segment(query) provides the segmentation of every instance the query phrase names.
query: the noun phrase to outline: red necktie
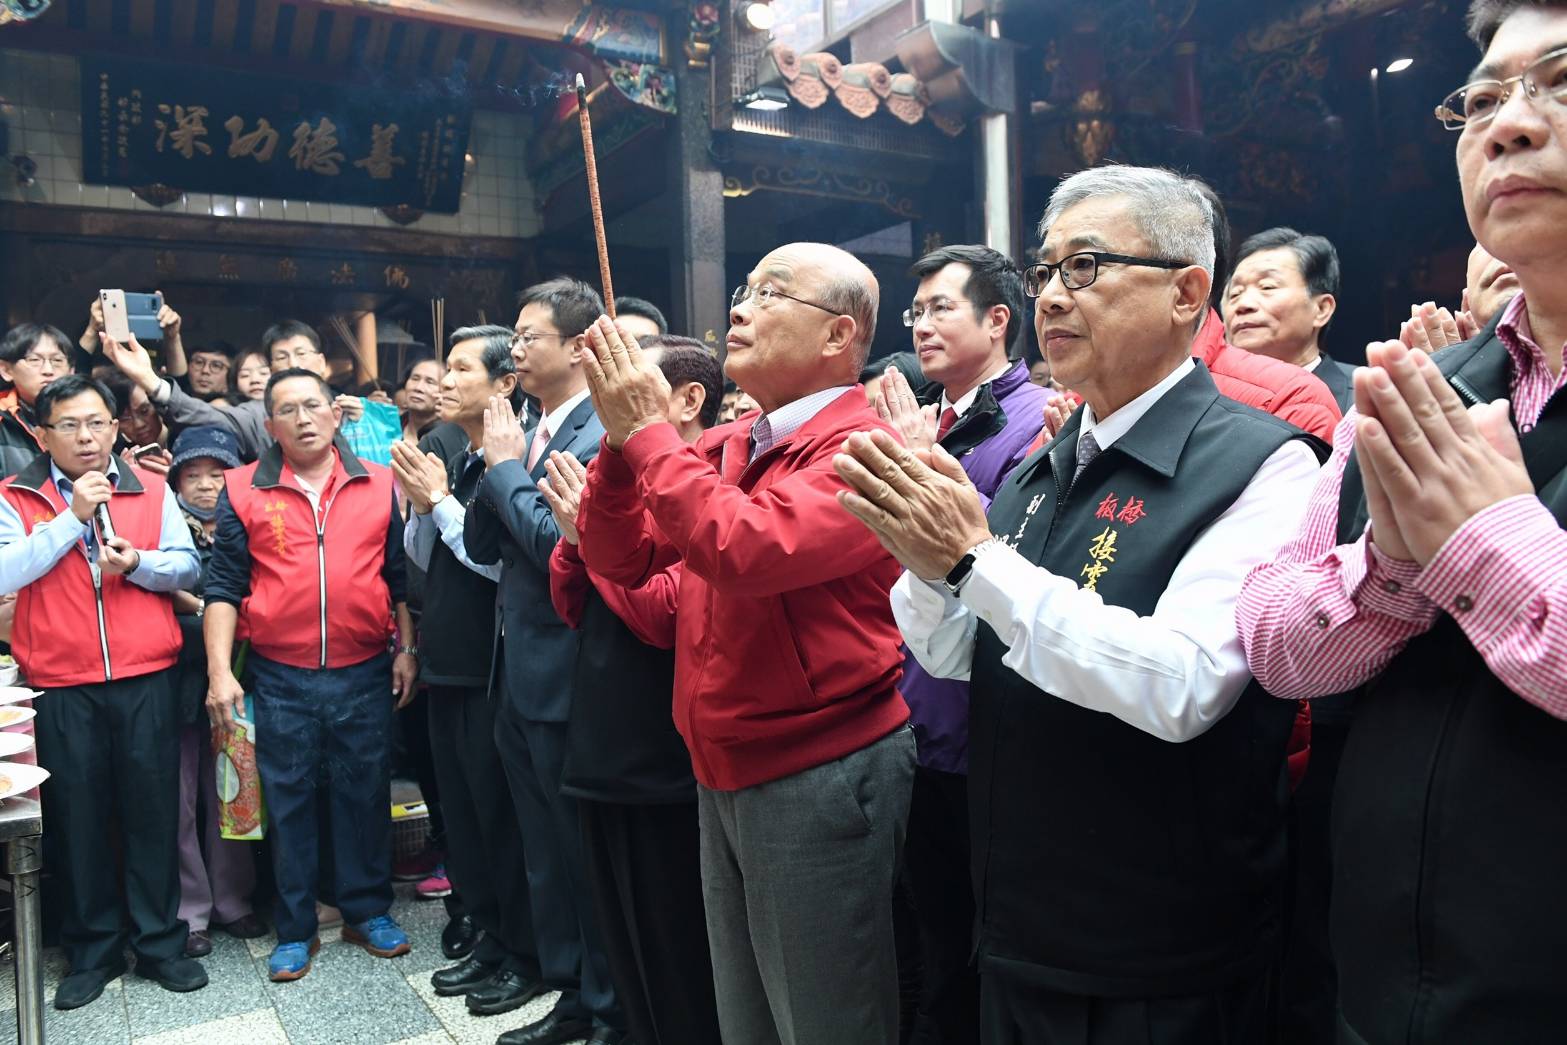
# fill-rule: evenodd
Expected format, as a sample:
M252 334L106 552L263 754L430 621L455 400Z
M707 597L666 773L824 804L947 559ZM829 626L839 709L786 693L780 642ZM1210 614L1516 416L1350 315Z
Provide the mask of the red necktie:
M957 413L951 406L944 410L939 419L936 439L938 443L944 438L955 423L958 417Z

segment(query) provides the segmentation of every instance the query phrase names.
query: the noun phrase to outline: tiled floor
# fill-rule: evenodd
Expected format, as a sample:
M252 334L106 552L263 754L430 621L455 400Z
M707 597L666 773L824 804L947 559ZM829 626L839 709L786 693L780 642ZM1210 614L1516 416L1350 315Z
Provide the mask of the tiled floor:
M112 983L95 1003L66 1013L46 1008L46 1037L50 1045L448 1045L489 1045L503 1032L547 1014L556 996L551 993L510 1014L493 1017L471 1017L461 999L436 998L429 984L430 972L449 963L440 952L439 935L446 922L443 904L413 900L412 885L399 885L393 913L411 937L413 953L393 960L375 959L359 948L341 942L336 928L323 933L322 947L308 976L294 983L272 984L265 977L266 960L274 941L270 938L246 942L214 932L214 951L204 962L211 981L205 989L187 994L170 993L129 973ZM0 1044L16 1042L13 966L0 963ZM58 951L46 954L46 999L50 1001L64 965Z

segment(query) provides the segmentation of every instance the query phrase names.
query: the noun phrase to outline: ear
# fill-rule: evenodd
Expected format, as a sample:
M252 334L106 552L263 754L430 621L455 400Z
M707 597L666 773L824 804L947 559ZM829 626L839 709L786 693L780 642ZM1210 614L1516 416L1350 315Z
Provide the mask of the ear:
M14 366L11 362L0 360L0 378L9 383L14 384Z
M990 307L985 314L985 321L991 324L991 329L999 331L1001 338L1005 339L1007 328L1011 318L1011 311L1009 307L1003 304L997 304Z
M338 429L341 427L343 411L341 407L334 399L331 409L334 420L334 429Z
M684 385L680 390L679 395L682 401L679 415L682 423L689 423L700 417L706 400L706 388L698 382L692 381Z
M264 418L264 427L268 436L273 442L277 442L277 436L274 427L274 423L270 415Z
M829 326L824 355L831 357L849 354L858 336L857 323L851 316L841 315L834 318Z
M515 373L504 374L493 384L493 394L510 399L515 392L518 379Z
M570 340L569 361L570 365L581 365L583 354L589 350L587 334L583 332Z
M1330 294L1317 295L1313 300L1315 311L1313 322L1313 328L1319 331L1329 323L1336 311L1336 298Z
M1175 293L1172 321L1176 326L1187 328L1194 325L1203 308L1207 304L1211 287L1211 276L1202 267L1193 265L1178 271L1173 284Z

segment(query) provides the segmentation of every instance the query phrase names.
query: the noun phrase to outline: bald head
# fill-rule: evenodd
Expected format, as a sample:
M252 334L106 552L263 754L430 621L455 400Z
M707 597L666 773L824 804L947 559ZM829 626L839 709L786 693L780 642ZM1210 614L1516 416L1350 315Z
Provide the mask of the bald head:
M834 313L851 318L855 322L854 353L856 375L863 367L873 340L879 299L879 284L871 270L853 255L833 245L813 242L797 242L778 247L762 259L757 268L759 272L770 268L795 287L806 288L815 293L800 295Z

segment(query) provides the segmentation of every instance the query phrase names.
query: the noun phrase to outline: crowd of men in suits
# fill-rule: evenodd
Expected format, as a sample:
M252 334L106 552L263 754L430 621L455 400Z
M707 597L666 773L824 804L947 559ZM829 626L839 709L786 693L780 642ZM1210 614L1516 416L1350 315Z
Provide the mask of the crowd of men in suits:
M1039 222L1038 256L1023 267L979 245L938 248L913 267L909 326L918 367L866 374L881 290L871 270L841 248L794 242L767 253L734 291L723 360L700 342L610 318L592 286L564 277L527 288L514 326L466 326L449 336L424 439L394 444L390 468L363 462L338 438L343 411L309 335L275 327L273 370L255 406L199 405L156 374L139 344L103 347L163 419L198 423L166 482L115 447L120 406L102 382L69 373L64 335L36 326L6 335L0 373L16 390L0 430L15 475L0 486L0 589L17 593L11 643L40 699L37 738L65 902L63 1008L89 1003L125 965L175 991L205 985L180 913L178 713L167 676L181 656L180 615L199 619L206 713L219 737L253 723L276 882L274 980L306 977L317 946L319 901L342 910L344 938L386 958L410 949L391 911L388 745L394 711L423 689L452 882L480 936L432 985L489 1017L558 991L548 1015L500 1034L503 1045L565 1042L764 1045L1556 1041L1562 1037L1558 785L1567 773L1567 398L1561 397L1567 302L1567 3L1475 0L1467 24L1484 58L1437 114L1452 131L1475 252L1458 314L1426 304L1354 369L1321 349L1341 286L1332 244L1282 227L1231 246L1222 206L1208 185L1170 170L1104 165L1062 180ZM215 500L181 471L206 459L228 467ZM1041 360L1010 358L1031 301ZM756 408L718 424L726 375ZM116 811L124 872L101 856Z

